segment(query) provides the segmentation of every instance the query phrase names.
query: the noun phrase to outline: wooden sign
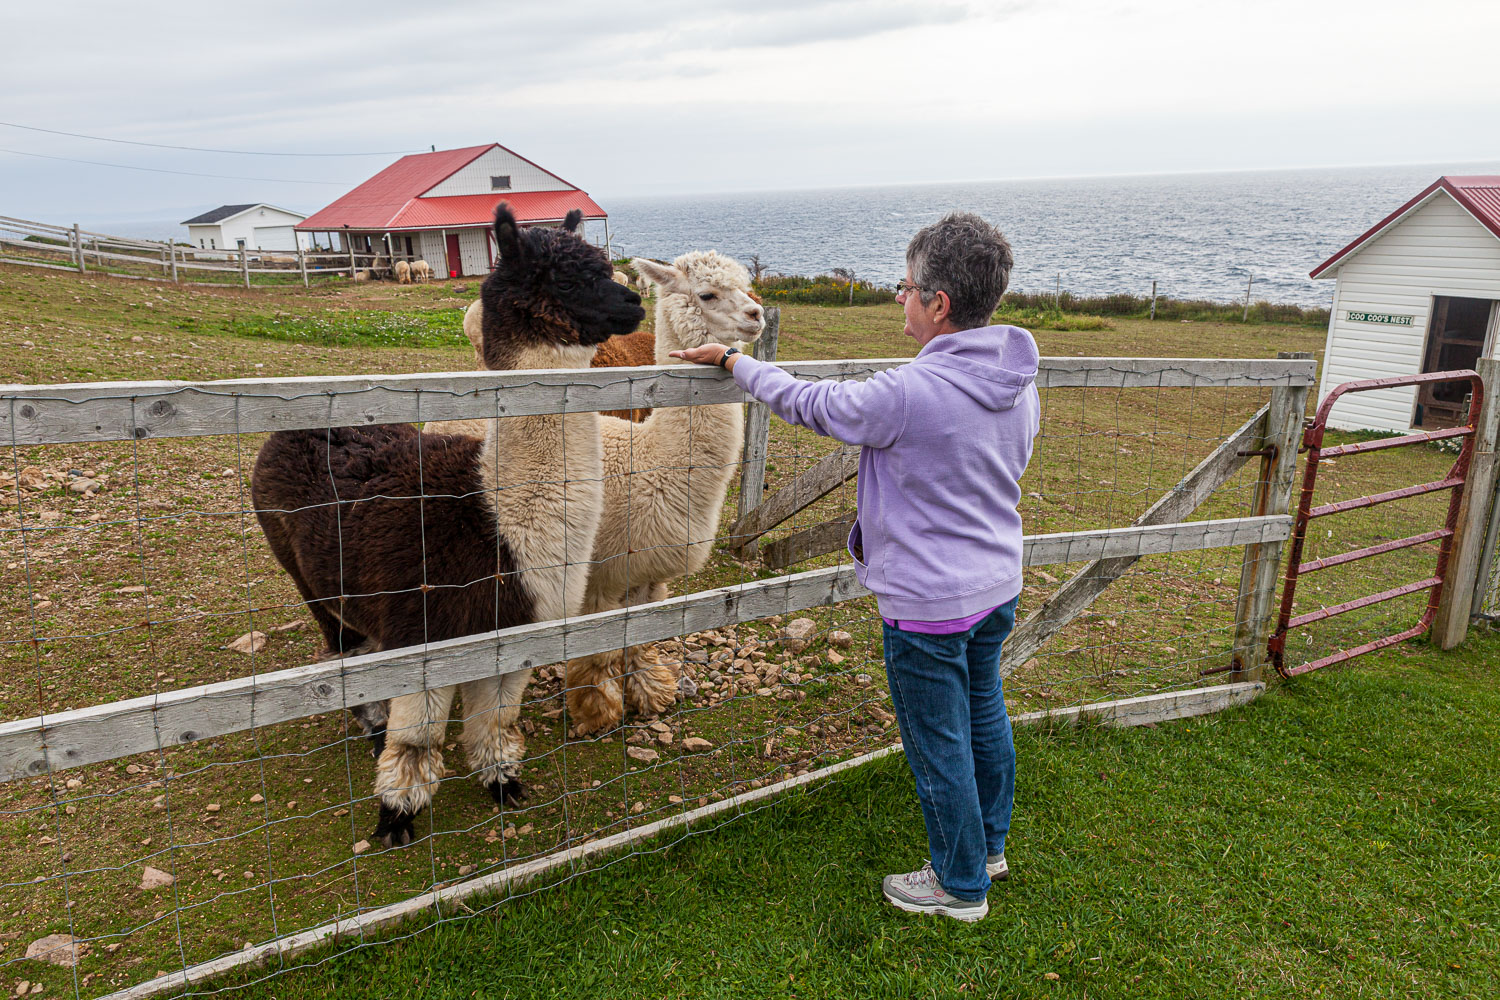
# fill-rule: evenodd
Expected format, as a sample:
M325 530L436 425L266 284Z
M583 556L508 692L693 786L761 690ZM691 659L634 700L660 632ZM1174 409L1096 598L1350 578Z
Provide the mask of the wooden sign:
M1413 326L1415 315L1394 314L1348 311L1346 317L1348 321L1403 326Z

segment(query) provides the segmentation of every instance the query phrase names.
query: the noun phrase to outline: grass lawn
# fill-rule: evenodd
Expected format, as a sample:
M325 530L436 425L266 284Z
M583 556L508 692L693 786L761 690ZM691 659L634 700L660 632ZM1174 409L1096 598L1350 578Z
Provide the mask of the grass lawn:
M892 757L662 851L653 848L470 918L337 957L308 955L304 971L271 977L245 995L286 1000L331 996L646 998L1052 996L1082 997L1493 997L1500 982L1500 762L1500 640L1486 633L1449 655L1416 645L1285 684L1246 708L1148 730L1032 729L1016 734L1021 776L1009 850L1013 879L990 890L991 915L976 925L899 913L877 898L880 875L919 864L925 850L919 811L903 759Z
M659 720L635 719L598 741L565 738L557 675L539 670L522 720L529 739L527 807L498 817L465 776L460 752L425 837L406 849L352 855L373 824L370 760L340 712L65 773L71 788L41 780L0 785L0 840L23 847L0 853L0 987L26 977L54 996L74 990L69 975L19 959L27 941L69 931L96 943L79 968L80 993L91 996L242 947L542 854L882 746L894 740L871 601L808 612L821 629L853 633L843 654L819 640L795 659L769 645L774 619L661 647L700 682L699 694ZM223 437L10 449L0 478L31 465L56 476L36 491L0 488L0 722L305 664L321 644L245 506L249 468L263 435ZM460 370L473 364L458 321L476 283L201 289L0 266L0 383ZM939 954L932 941L909 953L898 926L847 903L883 864L918 863L914 809L897 761L812 795L805 806L792 802L683 845L656 874L672 885L613 908L645 908L599 943L605 958L586 961L571 950L598 931L542 932L556 907L586 911L610 883L593 877L503 908L502 925L536 910L538 938L514 959L553 958L534 988L613 981L618 948L655 947L636 935L677 926L744 942L687 949L631 970L643 987L682 991L666 970L715 958L752 988L773 991L756 948L857 948L869 983L895 984L897 971ZM1023 487L1022 516L1032 534L1128 524L1266 400L1262 389L1047 390L1042 432ZM1017 712L1195 685L1228 661L1241 552L1227 549L1147 557L1009 680L1009 701ZM1037 329L1044 355L1268 357L1280 350L1321 350L1323 331L1298 325L1061 319L1090 329ZM784 307L780 359L910 356L898 305ZM1180 778L1187 760L1105 768L1097 795L1135 789L1130 809L1104 800L1077 813L1091 824L1154 815L1164 826L1147 834L1088 828L1113 848L1178 835L1162 795L1227 807L1224 779ZM1243 714L1146 733L1024 736L1032 759L1055 753L1059 775L1079 753L1187 753L1204 734L1245 732L1233 721L1283 709L1287 692ZM1411 448L1328 465L1320 501L1440 478L1453 456ZM1308 541L1309 560L1437 525L1441 498L1429 496L1359 514ZM757 894L778 883L776 864L814 858L819 920L804 925L787 889L767 939L747 929L770 912L750 901L707 914L708 901L751 878ZM1294 636L1288 658L1380 634L1415 614L1416 597ZM777 490L834 445L773 421L766 488ZM1083 963L1096 954L1055 920L1004 953L1039 970L1070 940ZM702 571L674 586L682 594L778 574L719 551ZM1297 608L1370 592L1370 563L1311 578ZM1257 467L1252 462L1203 506L1199 518L1245 515ZM1164 936L1157 910L1130 910L1144 956L1211 944ZM1435 546L1393 552L1380 565L1382 586L1430 575ZM853 481L796 517L778 535L853 511ZM1042 603L1076 566L1028 569L1023 611ZM1217 863L1235 826L1169 853ZM1219 920L1183 885L1165 915ZM139 889L143 866L171 869L179 881L164 894ZM106 486L89 497L65 489L70 470L93 469ZM271 634L253 660L225 647L253 627ZM624 757L626 740L660 748L660 761L642 766ZM1244 765L1243 781L1269 781L1288 765ZM1154 873L1138 858L1118 862L1135 884ZM780 847L747 869L740 861L769 839ZM1047 828L1044 798L1020 822ZM1308 807L1308 791L1286 791L1289 811ZM710 740L711 753L681 751L689 736ZM823 849L846 831L860 851ZM1006 935L1003 906L983 928ZM632 884L660 860L630 863ZM1013 889L1046 870L1038 858ZM791 569L837 564L836 553ZM1387 715L1366 714L1366 728L1382 728ZM734 520L733 486L720 532Z

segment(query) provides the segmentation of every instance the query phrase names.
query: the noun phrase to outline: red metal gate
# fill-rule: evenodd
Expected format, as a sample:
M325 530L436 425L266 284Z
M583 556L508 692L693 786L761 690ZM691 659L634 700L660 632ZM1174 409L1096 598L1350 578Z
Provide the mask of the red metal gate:
M1422 634L1432 624L1438 609L1464 487L1474 445L1474 433L1483 399L1483 385L1473 370L1454 371L1348 382L1338 386L1324 399L1303 435L1303 450L1308 452L1299 504L1292 537L1289 562L1277 625L1268 643L1269 657L1280 675L1290 677L1372 652ZM1327 418L1335 400L1348 393L1468 379L1472 390L1467 426L1322 448ZM1457 460L1444 479L1314 507L1312 502L1320 459L1364 453L1458 437L1465 438ZM1305 563L1300 561L1309 522L1313 519L1444 490L1452 490L1445 525L1441 528ZM1349 562L1434 541L1441 542L1434 576L1294 617L1291 610L1299 577ZM1289 669L1283 659L1289 630L1424 590L1430 591L1427 607L1418 624L1408 629Z

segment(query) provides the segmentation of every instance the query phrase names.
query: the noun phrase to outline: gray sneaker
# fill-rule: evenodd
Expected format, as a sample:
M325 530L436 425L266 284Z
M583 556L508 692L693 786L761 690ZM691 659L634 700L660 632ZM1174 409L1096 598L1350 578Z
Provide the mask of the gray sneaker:
M986 872L993 881L1003 881L1009 878L1009 869L1003 852L999 854L988 855L986 859Z
M911 873L885 876L882 885L883 896L895 906L906 912L946 915L965 922L978 921L987 915L989 908L986 900L968 901L953 896L944 890L928 861L920 870Z

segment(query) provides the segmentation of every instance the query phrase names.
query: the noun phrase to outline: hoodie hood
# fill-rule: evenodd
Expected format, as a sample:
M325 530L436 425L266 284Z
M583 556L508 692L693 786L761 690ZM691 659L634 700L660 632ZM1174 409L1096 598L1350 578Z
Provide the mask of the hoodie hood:
M1034 340L1028 331L1013 326L1003 325L965 330L937 336L921 349L914 363L963 391L990 411L1004 411L1014 407L1025 389L1034 384L1038 370L1039 356Z

